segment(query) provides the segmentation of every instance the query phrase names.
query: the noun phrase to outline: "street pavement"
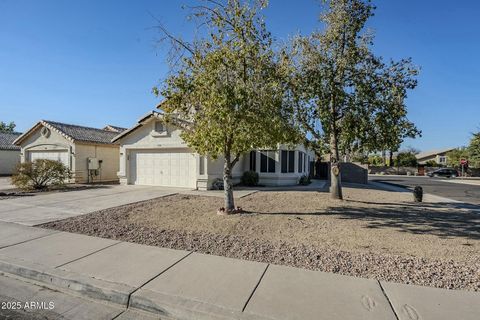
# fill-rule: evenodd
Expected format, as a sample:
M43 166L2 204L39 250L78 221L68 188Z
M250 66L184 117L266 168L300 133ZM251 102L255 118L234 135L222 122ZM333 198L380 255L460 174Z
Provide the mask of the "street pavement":
M421 186L425 193L431 194L442 197L448 198L462 202L475 205L480 205L480 186L475 183L454 183L453 181L458 182L463 181L459 178L452 179L452 182L447 179L426 177L406 176L369 175L369 181L387 183L412 189L416 186Z
M399 284L242 260L149 246L62 232L52 231L10 223L0 222L0 301L54 301L55 309L39 310L42 319L57 319L62 316L66 319L188 319L287 320L334 319L409 320L413 319L432 320L456 319L477 320L480 313L480 292L449 290ZM0 311L0 316L18 312L7 308ZM86 300L84 310L80 307L82 299Z

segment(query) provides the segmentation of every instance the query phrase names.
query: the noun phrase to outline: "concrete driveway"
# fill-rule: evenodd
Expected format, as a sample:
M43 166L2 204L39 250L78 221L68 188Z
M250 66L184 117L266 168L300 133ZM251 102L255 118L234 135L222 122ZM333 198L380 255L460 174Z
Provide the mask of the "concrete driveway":
M15 188L11 183L10 177L0 177L0 192L4 191L8 191Z
M0 200L0 221L13 222L30 226L84 214L104 209L147 200L186 191L187 189L162 187L138 186L105 185L85 190L62 192L58 192L46 194L36 194L32 196L26 196L10 199Z

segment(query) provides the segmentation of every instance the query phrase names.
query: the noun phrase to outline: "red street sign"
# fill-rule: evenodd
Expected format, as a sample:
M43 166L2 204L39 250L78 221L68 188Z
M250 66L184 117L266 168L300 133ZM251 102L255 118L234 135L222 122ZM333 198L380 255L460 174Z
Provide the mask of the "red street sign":
M461 165L465 165L469 162L465 159L461 159L460 162Z

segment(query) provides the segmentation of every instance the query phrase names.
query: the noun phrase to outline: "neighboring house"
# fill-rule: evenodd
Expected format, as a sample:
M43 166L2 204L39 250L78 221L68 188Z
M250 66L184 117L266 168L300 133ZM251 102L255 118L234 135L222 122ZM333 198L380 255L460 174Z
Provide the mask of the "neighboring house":
M20 147L13 144L14 140L19 137L22 133L0 133L0 175L9 175L13 174L16 166L20 161Z
M429 161L435 161L437 164L442 165L447 165L447 153L455 149L456 148L447 148L443 149L440 149L423 152L420 153L416 155L417 160L419 164L424 164Z
M124 128L112 125L108 125L104 127L103 130L119 133L123 132L124 131L128 129L126 128Z
M217 179L222 179L223 173L223 159L214 160L208 157L201 156L188 147L185 142L180 136L182 130L171 123L165 125L162 113L153 111L138 121L136 125L115 137L111 142L120 143L120 170L118 174L121 184L130 184L181 187L205 190L211 188L213 182ZM269 150L253 151L246 155L242 156L234 167L232 176L235 183L239 182L244 171L253 170L259 173L260 184L272 186L297 184L302 175L308 175L310 170L310 162L314 160L314 153L300 145L290 151L283 146L275 150Z
M81 183L104 181L113 181L118 180L117 173L119 169L119 145L110 141L119 133L116 131L106 130L50 121L42 120L16 139L14 143L21 148L21 162L32 161L39 159L47 159L60 161L66 165L72 172L73 176L70 182Z

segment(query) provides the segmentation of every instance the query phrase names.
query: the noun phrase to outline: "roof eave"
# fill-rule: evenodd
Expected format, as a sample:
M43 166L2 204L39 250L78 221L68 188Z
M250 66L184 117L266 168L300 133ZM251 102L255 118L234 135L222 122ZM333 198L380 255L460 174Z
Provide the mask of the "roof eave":
M114 137L111 141L112 143L115 142L131 133L141 126L144 122L152 117L157 115L160 114L159 112L155 111L150 111L150 112L146 114L138 120L136 125L131 128L126 130L122 132L118 135Z

